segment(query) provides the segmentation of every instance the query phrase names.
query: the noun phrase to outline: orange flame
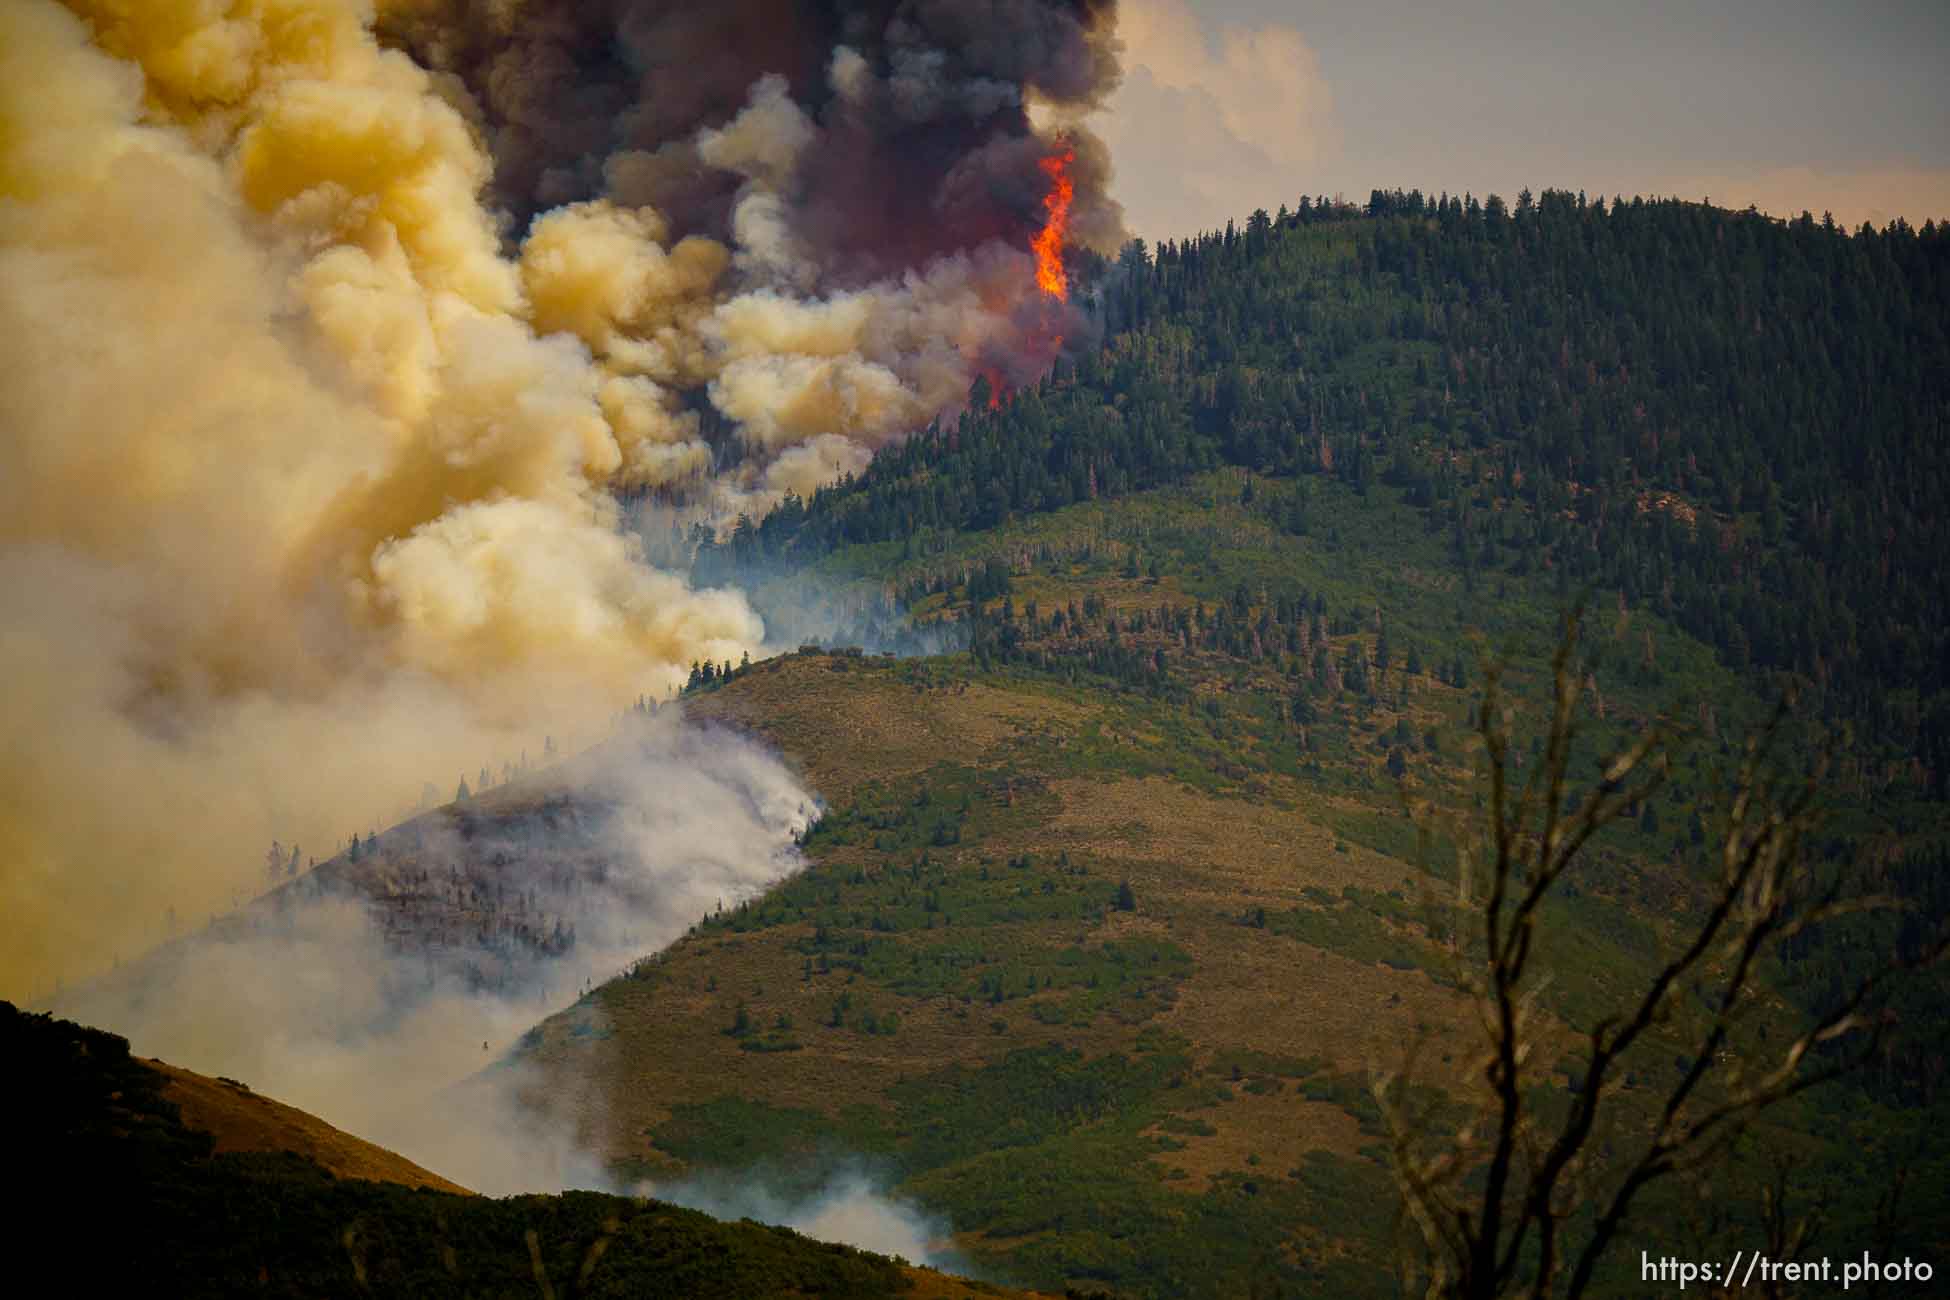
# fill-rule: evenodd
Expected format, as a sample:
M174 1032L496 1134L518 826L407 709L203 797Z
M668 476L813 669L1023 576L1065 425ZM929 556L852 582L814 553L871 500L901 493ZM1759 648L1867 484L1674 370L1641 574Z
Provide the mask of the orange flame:
M1000 409L1004 395L1007 390L1006 380L999 368L987 365L978 372L989 381L990 392L986 408L992 411Z
M1062 152L1040 159L1039 166L1050 181L1051 188L1042 201L1047 214L1044 226L1031 243L1036 260L1036 280L1043 293L1060 301L1067 301L1069 284L1062 257L1075 186L1066 171L1076 158L1074 148L1065 147Z

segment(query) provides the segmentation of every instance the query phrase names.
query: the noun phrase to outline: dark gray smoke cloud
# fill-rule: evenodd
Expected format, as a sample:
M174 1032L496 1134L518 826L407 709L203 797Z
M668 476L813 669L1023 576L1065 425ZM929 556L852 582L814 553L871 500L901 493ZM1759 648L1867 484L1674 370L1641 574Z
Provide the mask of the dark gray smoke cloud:
M730 239L742 176L701 159L695 137L738 116L761 78L776 77L813 127L808 161L781 187L792 229L823 273L821 288L855 285L997 239L1018 245L1037 230L1046 183L1035 162L1049 150L1031 126L1031 100L1072 112L1097 105L1118 82L1111 0L865 0L804 4L735 0L706 5L677 0L427 0L381 18L380 35L427 66L458 78L480 113L495 162L492 195L521 228L542 209L599 196L657 208L682 232ZM1120 213L1104 192L1109 170L1102 148L1085 139L1077 171L1076 227L1086 242L1108 241L1121 230Z

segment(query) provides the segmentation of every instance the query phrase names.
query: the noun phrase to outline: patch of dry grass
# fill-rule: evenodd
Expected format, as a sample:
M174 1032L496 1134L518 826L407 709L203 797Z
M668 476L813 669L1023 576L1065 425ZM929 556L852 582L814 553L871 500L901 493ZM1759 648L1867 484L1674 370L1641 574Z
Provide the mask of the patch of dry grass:
M293 1152L309 1158L336 1177L380 1181L469 1195L466 1189L390 1151L343 1132L304 1111L257 1094L236 1083L203 1076L157 1060L147 1060L143 1063L167 1077L164 1096L178 1106L185 1126L213 1136L216 1152Z
M1171 1139L1184 1147L1153 1157L1179 1189L1194 1192L1204 1191L1217 1175L1243 1171L1258 1178L1282 1179L1302 1163L1309 1151L1324 1149L1349 1158L1357 1158L1362 1147L1376 1140L1362 1133L1356 1118L1335 1104L1300 1097L1296 1084L1285 1081L1278 1090L1258 1095L1235 1086L1233 1099L1196 1113L1197 1120L1216 1131L1210 1134L1178 1133Z
M964 681L922 686L906 679L896 664L877 658L806 654L787 656L760 664L727 688L687 699L682 706L692 718L731 723L767 738L797 765L818 793L831 802L846 799L865 782L893 780L922 771L947 758L977 763L1039 722L1079 720L1087 711L1061 701Z
M1345 885L1382 890L1400 886L1411 870L1402 863L1352 843L1336 853L1336 833L1307 817L1306 808L1317 801L1294 782L1280 781L1283 807L1262 800L1208 795L1162 777L1107 782L1076 779L1054 782L1064 807L1040 834L1051 839L1066 838L1099 853L1165 869L1152 875L1155 882L1184 903L1242 910L1251 906L1292 906L1309 885L1338 894Z

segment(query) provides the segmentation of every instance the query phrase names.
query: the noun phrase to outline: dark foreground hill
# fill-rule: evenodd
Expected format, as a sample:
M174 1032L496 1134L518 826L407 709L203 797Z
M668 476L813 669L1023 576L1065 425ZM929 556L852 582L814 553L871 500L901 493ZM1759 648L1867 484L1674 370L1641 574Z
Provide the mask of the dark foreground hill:
M12 1269L65 1280L51 1292L173 1296L485 1296L774 1297L947 1297L1014 1294L750 1222L728 1223L659 1202L587 1193L490 1199L470 1194L411 1163L227 1080L214 1080L130 1055L125 1039L0 1003L0 1038L10 1186L31 1208L13 1213Z

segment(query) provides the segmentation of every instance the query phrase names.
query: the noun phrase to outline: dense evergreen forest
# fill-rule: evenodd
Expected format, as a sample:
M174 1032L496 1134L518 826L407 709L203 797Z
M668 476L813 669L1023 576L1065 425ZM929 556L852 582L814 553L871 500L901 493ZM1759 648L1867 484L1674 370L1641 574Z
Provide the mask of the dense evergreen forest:
M702 577L755 561L814 556L843 543L917 539L1169 484L1225 463L1279 476L1336 476L1366 495L1380 482L1449 541L1451 561L1470 584L1498 573L1550 572L1564 591L1616 589L1714 646L1730 666L1789 674L1810 714L1851 721L1879 741L1872 764L1850 776L1864 787L1906 782L1942 798L1950 772L1950 655L1943 501L1950 488L1950 232L1932 224L1847 231L1807 215L1790 222L1679 201L1596 201L1556 191L1505 202L1376 192L1365 209L1323 201L1151 251L1135 242L1101 276L1096 300L1106 344L992 409L979 390L966 416L883 452L862 475L785 506L700 556ZM1303 492L1282 507L1292 531L1308 528Z

